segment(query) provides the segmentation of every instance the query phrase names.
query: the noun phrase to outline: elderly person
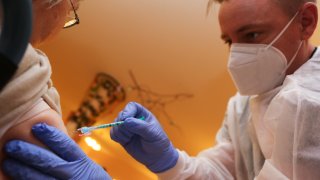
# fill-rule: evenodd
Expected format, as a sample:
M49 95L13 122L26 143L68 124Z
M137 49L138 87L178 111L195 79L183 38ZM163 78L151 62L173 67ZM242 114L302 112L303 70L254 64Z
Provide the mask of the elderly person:
M60 129L63 133L68 134L62 120L58 93L53 86L50 78L51 74L50 62L44 53L34 48L38 46L54 36L66 26L71 26L77 23L77 19L69 24L65 24L69 14L73 15L79 3L75 0L33 0L33 29L31 39L22 61L16 73L12 79L3 90L0 94L0 148L2 149L5 142L14 139L19 139L47 148L48 145L42 143L35 139L31 132L32 125L40 122L45 123ZM69 156L69 161L75 163L80 160L83 161L84 153L78 149L78 156ZM109 175L99 166L90 161L91 165L95 170L105 177ZM75 174L80 175L82 173L74 171L67 177L72 178ZM0 172L0 179L7 179L2 170ZM24 178L35 179L29 174L23 174ZM40 132L45 124L38 124L38 129ZM9 174L12 178L16 175ZM4 156L2 152L1 161ZM66 157L68 152L64 152ZM74 152L74 149L69 150ZM6 163L12 163L10 161Z
M185 152L175 148L152 113L137 103L129 103L115 121L124 121L122 126L115 127L110 131L112 139L120 143L130 155L143 164L162 179L205 179L320 179L320 131L320 50L308 41L316 29L318 18L318 12L315 0L215 0L222 4L219 11L219 20L222 33L221 37L230 47L230 53L228 68L239 93L230 99L223 124L217 135L217 145L202 151L197 157L191 157ZM33 162L39 162L28 157L28 152L35 151L41 153L32 157L49 160L51 155L27 144L19 150L20 155L19 160L33 167L40 168ZM144 121L136 118L142 116L146 117ZM49 166L55 164L51 162L44 163ZM9 143L11 148L16 147L13 143ZM56 129L52 134L60 132ZM65 150L66 146L58 149ZM17 171L24 171L20 167ZM8 153L14 155L19 153Z

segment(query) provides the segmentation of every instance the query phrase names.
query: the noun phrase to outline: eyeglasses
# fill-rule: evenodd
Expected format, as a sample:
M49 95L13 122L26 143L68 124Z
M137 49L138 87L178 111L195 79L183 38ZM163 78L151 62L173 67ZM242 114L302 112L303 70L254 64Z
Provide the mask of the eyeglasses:
M68 28L80 23L80 21L77 13L76 12L76 11L72 2L72 0L70 0L71 5L73 9L74 15L73 17L68 17L68 18L63 28Z

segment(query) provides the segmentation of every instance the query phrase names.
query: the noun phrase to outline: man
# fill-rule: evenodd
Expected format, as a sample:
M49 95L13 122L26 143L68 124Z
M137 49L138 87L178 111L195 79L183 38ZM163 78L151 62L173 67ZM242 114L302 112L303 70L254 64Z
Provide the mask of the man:
M157 173L160 179L302 179L320 179L320 173L318 169L320 165L320 134L318 129L320 122L320 51L308 42L316 28L318 18L316 0L218 0L221 4L219 18L223 40L230 45L230 55L228 67L239 93L230 99L224 123L217 135L217 145L203 151L196 157L189 157L185 152L175 149L156 119L148 110L136 103L129 103L115 121L125 121L124 126L114 127L111 132L112 139L118 142L137 160L143 164L153 172ZM142 116L146 117L144 121L137 118ZM23 148L28 149L28 145Z

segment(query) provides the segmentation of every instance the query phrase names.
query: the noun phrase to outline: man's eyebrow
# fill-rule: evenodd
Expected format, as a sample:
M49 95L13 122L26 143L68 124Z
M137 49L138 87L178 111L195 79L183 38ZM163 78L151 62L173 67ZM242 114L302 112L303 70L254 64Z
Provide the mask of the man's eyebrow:
M263 24L259 23L249 23L251 24L247 24L242 26L235 31L236 34L239 34L248 30L251 29L259 27ZM230 39L229 38L226 34L222 33L224 34L221 34L220 38L224 40Z
M249 29L255 28L261 24L257 23L252 23L250 24L249 24L242 26L235 31L237 34L241 33L248 30Z

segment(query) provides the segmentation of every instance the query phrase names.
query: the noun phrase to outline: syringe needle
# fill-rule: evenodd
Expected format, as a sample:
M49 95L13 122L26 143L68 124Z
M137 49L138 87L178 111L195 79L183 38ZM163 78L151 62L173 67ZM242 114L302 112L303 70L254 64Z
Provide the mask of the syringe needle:
M95 130L96 129L101 129L111 127L117 126L122 124L126 121L119 121L117 122L116 122L105 124L100 125L96 126L86 127L82 127L78 129L77 130L78 133L82 135L87 135L91 133L91 131ZM138 119L144 120L146 118L143 116Z

